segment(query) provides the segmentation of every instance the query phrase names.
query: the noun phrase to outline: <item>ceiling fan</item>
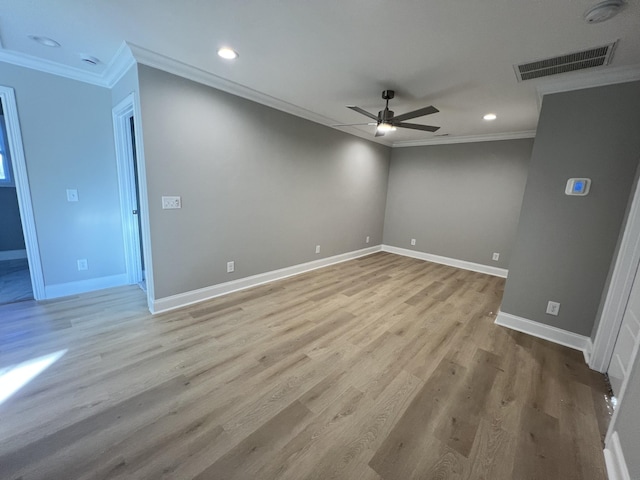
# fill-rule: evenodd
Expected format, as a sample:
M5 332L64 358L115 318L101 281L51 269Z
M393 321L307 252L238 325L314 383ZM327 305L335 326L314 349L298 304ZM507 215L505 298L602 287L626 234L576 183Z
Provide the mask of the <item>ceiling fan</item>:
M347 104L347 108L373 119L376 123L346 124L339 124L334 126L377 125L375 137L383 136L388 132L396 130L397 127L433 132L437 131L440 127L403 122L407 120L439 112L439 110L432 106L425 107L417 110L394 116L394 111L390 110L388 106L389 100L394 98L395 94L394 90L383 90L382 97L386 102L385 108L376 115L370 113L359 107Z

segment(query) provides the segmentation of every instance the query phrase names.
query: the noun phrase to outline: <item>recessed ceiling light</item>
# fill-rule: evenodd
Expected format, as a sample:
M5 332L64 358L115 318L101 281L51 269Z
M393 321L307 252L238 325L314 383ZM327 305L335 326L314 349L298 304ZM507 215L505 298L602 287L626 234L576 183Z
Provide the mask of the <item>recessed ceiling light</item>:
M60 44L60 43L48 37L43 36L31 35L28 37L33 40L42 45L53 48L62 46Z
M231 48L227 47L222 47L217 52L219 56L225 59L229 59L230 60L235 59L239 56L237 52Z
M496 115L492 113L489 113L483 116L483 118L484 120L491 121L495 120L497 117Z

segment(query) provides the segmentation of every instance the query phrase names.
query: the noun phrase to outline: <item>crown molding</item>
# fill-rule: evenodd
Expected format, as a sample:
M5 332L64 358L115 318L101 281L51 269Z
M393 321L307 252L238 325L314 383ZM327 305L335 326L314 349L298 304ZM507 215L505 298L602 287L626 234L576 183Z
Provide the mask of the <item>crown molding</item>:
M513 140L517 139L534 138L536 133L534 129L530 131L508 132L495 134L479 135L458 136L438 137L423 140L394 142L391 147L395 148L422 146L447 144L470 143L493 141Z
M0 61L18 66L27 68L63 77L74 80L99 86L108 87L104 80L104 75L87 71L74 67L64 65L44 59L33 56L5 50L0 50Z
M127 44L137 62L220 90L305 119L328 126L336 121L303 108L268 95L201 69L136 45L131 43Z
M536 87L538 107L540 111L544 95L597 87L640 80L640 64L620 67L604 67L599 70L593 70L576 72L566 77L553 80L548 80Z
M122 43L118 50L109 63L103 75L103 79L106 87L111 88L125 75L128 70L136 64L136 61L129 47L126 42L122 42Z

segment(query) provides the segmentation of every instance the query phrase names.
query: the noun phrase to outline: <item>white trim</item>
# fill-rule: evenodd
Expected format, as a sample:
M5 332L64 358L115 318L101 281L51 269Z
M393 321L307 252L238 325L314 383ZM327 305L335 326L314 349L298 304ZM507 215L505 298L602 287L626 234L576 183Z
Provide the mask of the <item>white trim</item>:
M6 50L0 50L0 61L12 64L18 66L31 69L82 82L104 87L108 86L104 78L103 74L87 71L34 56Z
M142 282L142 270L138 221L137 216L132 213L136 209L140 215L140 209L135 197L135 180L134 159L131 148L132 144L131 132L129 120L134 114L135 94L131 93L116 106L112 111L117 168L120 198L121 218L123 229L125 263L129 285Z
M416 251L388 245L382 245L382 251L436 263L495 276L507 278L509 270L501 268L480 264L462 260Z
M155 314L172 310L238 291L242 290L321 268L375 253L381 250L380 245L367 248L293 266L215 285L155 300L151 312Z
M328 126L339 122L298 106L268 95L193 66L133 44L127 43L135 59L139 63L209 86L278 110Z
M584 336L555 327L544 324L521 317L504 312L498 311L495 322L495 324L537 337L558 344L581 351L585 354L585 357L589 355L590 343L589 337Z
M111 276L90 279L65 283L61 284L47 285L45 289L47 299L57 298L109 288L126 285L127 283L127 274L120 274Z
M108 65L103 75L104 86L111 89L136 63L135 59L126 42L123 42L118 50Z
M615 260L614 268L599 319L598 327L594 338L593 351L589 365L593 369L602 373L607 371L611 359L626 307L640 261L640 182L636 182L634 194L617 256Z
M27 258L27 253L25 249L20 250L14 250L0 251L0 261L14 260Z
M590 70L578 72L574 72L566 77L562 77L553 79L548 78L536 87L537 92L538 108L541 108L544 95L597 87L640 80L640 64L620 67L604 67L599 70Z
M405 141L401 141L392 143L392 148L413 147L418 146L447 144L470 143L492 141L497 141L534 138L536 134L535 130L530 131L510 132L493 134L479 135L457 136L435 137L423 140Z
M14 91L11 87L0 86L0 101L3 107L7 134L7 139L9 146L22 226L30 273L34 298L38 300L45 299L44 280L32 205L21 132Z
M613 432L610 439L606 441L604 452L605 461L609 480L631 480L629 472L620 443L618 432Z

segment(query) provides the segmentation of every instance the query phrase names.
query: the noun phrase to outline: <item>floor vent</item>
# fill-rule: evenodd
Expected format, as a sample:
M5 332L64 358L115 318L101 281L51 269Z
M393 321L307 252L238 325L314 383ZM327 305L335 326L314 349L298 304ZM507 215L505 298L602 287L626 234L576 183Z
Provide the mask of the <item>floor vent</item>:
M603 66L607 65L611 62L617 42L603 46L555 57L522 64L518 65L514 65L515 72L519 82L552 75L579 70Z

